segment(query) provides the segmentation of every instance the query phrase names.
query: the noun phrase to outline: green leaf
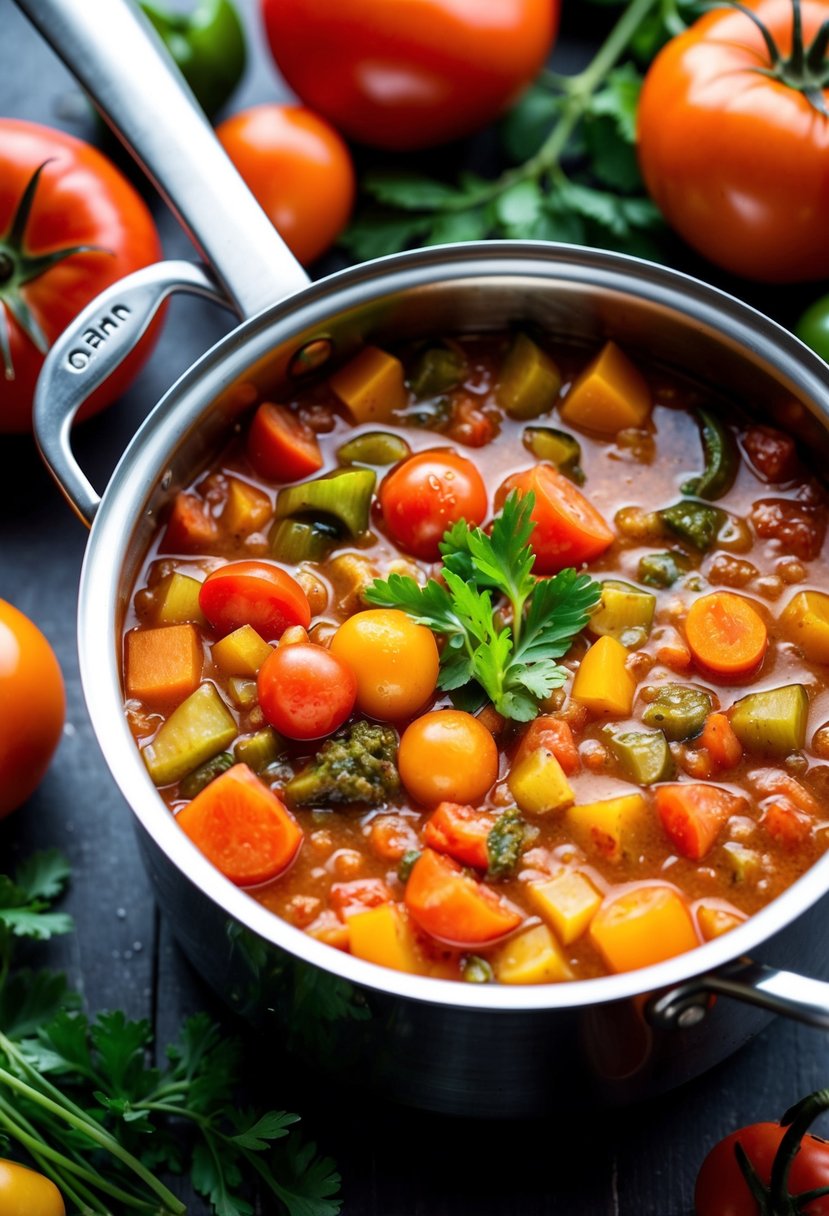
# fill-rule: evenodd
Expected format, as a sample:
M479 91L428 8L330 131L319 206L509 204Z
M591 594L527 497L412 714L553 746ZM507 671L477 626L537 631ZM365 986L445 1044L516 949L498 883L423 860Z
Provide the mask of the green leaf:
M285 1137L289 1132L289 1127L299 1121L299 1116L282 1111L270 1111L257 1118L253 1114L249 1115L249 1126L238 1131L232 1138L233 1142L243 1148L253 1151L263 1151L269 1147L269 1142Z
M543 659L557 659L566 654L574 638L587 624L592 608L598 603L601 592L600 584L587 575L568 568L547 579L539 581L531 599L519 647L516 649L515 660L528 665Z
M386 580L376 580L362 593L367 603L382 607L401 608L419 623L426 625L436 632L449 634L464 631L449 592L434 580L430 580L423 587L410 577L394 573Z
M158 1077L157 1070L144 1068L145 1054L152 1038L151 1027L148 1020L129 1021L121 1010L99 1014L90 1028L90 1037L97 1053L97 1069L111 1096L142 1097L151 1090Z
M517 237L527 236L541 213L543 205L543 198L540 186L535 180L523 180L510 187L499 196L495 203L495 210L498 221L510 235Z
M43 1024L51 1021L62 1010L78 1006L78 995L69 989L64 975L43 970L16 969L0 990L0 1029L8 1037L16 1041L26 1040L37 1033ZM32 1050L36 1050L38 1044L33 1041Z
M633 63L626 63L610 72L603 88L595 93L591 100L589 113L595 116L605 116L612 120L619 135L631 145L636 143L636 121L638 104L643 80Z
M70 875L70 866L65 857L56 849L34 853L19 865L15 873L15 882L26 894L28 900L42 899L53 900L63 893Z
M499 132L503 148L508 157L516 163L521 163L535 155L548 135L563 106L563 98L552 93L543 85L537 84L530 87L509 111L501 123Z
M548 196L545 200L544 210L538 218L532 233L533 238L557 241L578 245L587 243L587 229L583 218L569 209L564 203L553 194Z
M336 1216L341 1210L341 1201L336 1197L342 1180L331 1158L318 1156L316 1143L302 1140L294 1134L274 1150L271 1156L271 1171L279 1177L278 1187L275 1191L287 1209L288 1216Z
M197 1144L193 1153L191 1179L194 1189L210 1201L216 1216L253 1216L253 1206L233 1192L242 1179L233 1154L213 1136L208 1136L204 1143Z
M490 227L486 212L478 207L468 210L439 213L434 219L428 234L423 244L436 245L484 239L488 235Z
M439 211L448 203L456 206L464 197L464 192L446 184L418 174L403 171L387 170L377 170L364 175L361 183L363 191L382 204L409 211Z
M385 215L368 212L358 217L340 237L339 243L358 260L369 260L401 251L423 236L431 228L429 215L415 216Z
M620 137L614 124L606 118L595 118L586 121L584 130L589 160L590 173L599 183L612 189L627 193L644 190L635 148Z

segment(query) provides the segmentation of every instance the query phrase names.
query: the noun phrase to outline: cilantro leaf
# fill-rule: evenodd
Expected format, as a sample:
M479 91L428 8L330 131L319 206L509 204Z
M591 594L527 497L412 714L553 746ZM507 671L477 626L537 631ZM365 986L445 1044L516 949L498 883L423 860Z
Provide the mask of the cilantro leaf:
M400 608L408 613L413 619L437 632L449 635L464 632L464 628L459 618L450 594L447 589L431 578L423 587L412 577L392 573L387 580L376 579L363 593L365 601L378 606Z
M70 874L70 866L65 857L56 850L48 850L32 854L16 868L14 883L26 893L29 900L54 900L62 894L68 882Z
M547 579L539 580L533 593L525 621L521 642L516 650L515 660L528 665L547 658L557 659L566 654L574 638L587 624L592 609L598 603L601 592L600 585L588 575L568 568Z
M0 875L0 948L4 934L41 940L71 932L74 923L67 914L51 912L48 902L61 894L68 876L68 865L61 855L55 851L34 854L17 869L13 879L7 875Z

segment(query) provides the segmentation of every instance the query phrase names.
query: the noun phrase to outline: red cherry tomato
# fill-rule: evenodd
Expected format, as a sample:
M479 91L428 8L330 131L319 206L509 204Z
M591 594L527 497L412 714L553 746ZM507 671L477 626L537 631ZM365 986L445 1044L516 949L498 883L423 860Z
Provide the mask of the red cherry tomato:
M311 642L279 646L265 661L258 675L259 704L267 720L277 731L292 739L307 740L320 738L338 729L348 718L354 707L357 691L357 681L351 669L328 650Z
M551 48L558 26L559 0L373 0L261 0L266 29L274 59L289 85L303 100L354 139L379 147L400 150L431 146L478 130L494 119L539 72Z
M310 263L330 247L347 224L355 197L355 175L349 151L340 135L320 116L300 106L265 104L234 114L216 129L217 136L254 195L294 254L304 264Z
M479 525L486 516L488 507L486 487L473 462L450 451L442 450L429 450L408 458L388 474L380 486L379 497L383 518L392 538L414 556L427 560L436 560L439 556L439 544L446 530L461 518L471 525Z
M33 394L46 349L97 294L126 275L159 260L163 253L150 212L133 187L98 150L64 132L21 120L2 118L0 122L0 327L7 328L9 344L8 367L0 354L0 433L30 431ZM159 326L152 326L136 349L92 396L82 412L82 417L100 410L123 393L152 349ZM19 212L26 191L41 166L28 217ZM37 258L62 252L64 256L37 274ZM35 324L22 325L20 306L13 306L15 298L28 306ZM24 219L22 240L12 240L14 218ZM86 252L71 252L81 246L89 247Z
M695 1209L697 1216L758 1216L758 1204L750 1192L735 1155L735 1144L740 1143L761 1181L768 1186L771 1175L772 1161L786 1130L776 1123L766 1122L751 1125L733 1133L718 1143L706 1157L698 1174L695 1192ZM829 1142L808 1134L803 1137L801 1148L794 1159L788 1181L788 1192L793 1195L829 1186ZM829 1216L829 1195L812 1201L804 1210L811 1216Z
M535 525L529 542L536 555L534 573L546 576L570 566L579 566L599 556L613 541L614 535L603 518L571 481L551 466L541 464L508 478L496 495L496 505L501 504L512 490L517 490L521 497L530 492L536 495L531 517Z
M230 563L212 572L201 586L199 597L200 608L212 626L223 635L249 623L267 641L277 640L288 626L299 625L305 628L310 624L311 614L307 597L301 587L292 577L275 565L259 561L243 561Z

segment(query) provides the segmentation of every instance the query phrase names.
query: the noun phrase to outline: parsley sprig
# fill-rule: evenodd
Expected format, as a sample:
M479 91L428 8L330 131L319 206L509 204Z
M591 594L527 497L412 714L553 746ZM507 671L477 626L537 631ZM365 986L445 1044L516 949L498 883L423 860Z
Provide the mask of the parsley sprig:
M315 1145L300 1140L294 1128L299 1116L283 1111L260 1111L240 1106L234 1093L242 1061L242 1045L201 1013L186 1020L178 1040L167 1048L166 1066L154 1068L149 1062L151 1031L147 1021L130 1021L120 1010L88 1018L64 977L43 970L34 972L13 966L15 945L19 938L40 940L72 930L71 918L51 909L69 877L69 867L58 853L33 855L12 877L0 875L0 1148L14 1142L63 1192L69 1211L87 1216L182 1216L186 1208L158 1175L160 1169L189 1174L196 1191L207 1199L215 1216L252 1216L254 1209L244 1193L254 1182L261 1197L273 1197L266 1210L286 1216L337 1216L339 1178L331 1160L317 1156Z
M557 663L586 624L600 596L600 586L589 576L569 567L548 579L538 579L531 573L535 559L529 540L535 525L531 518L535 495L511 493L488 533L459 520L445 535L440 547L443 560L442 583L432 578L423 587L412 577L392 573L387 580L375 580L365 592L365 599L374 605L399 609L446 639L441 655L439 686L444 691L458 690L472 682L478 684L500 714L517 721L529 721L538 715L540 703L565 682L567 671ZM509 624L501 623L492 598L501 596L508 606Z

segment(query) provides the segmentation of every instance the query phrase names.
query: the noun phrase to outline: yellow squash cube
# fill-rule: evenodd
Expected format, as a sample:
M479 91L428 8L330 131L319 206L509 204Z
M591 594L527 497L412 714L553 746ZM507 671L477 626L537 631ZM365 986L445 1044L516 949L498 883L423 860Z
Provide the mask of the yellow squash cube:
M575 840L589 852L597 854L606 860L615 863L633 854L647 832L652 818L645 798L641 794L636 793L571 808L566 813L567 825Z
M420 969L416 943L410 924L399 907L391 902L359 912L353 913L348 917L347 924L351 954L361 959L404 972L417 973Z
M815 591L804 591L795 595L781 615L780 621L789 639L799 647L807 659L823 663L829 663L829 595Z
M247 623L242 626L214 645L211 652L214 663L225 675L239 677L253 677L258 673L259 669L272 652L272 647Z
M194 624L206 626L207 622L199 606L199 596L201 584L198 580L180 573L173 573L162 579L154 589L153 594L155 605L155 620L158 625Z
M700 931L707 942L737 927L747 919L745 915L732 906L725 906L721 904L703 904L697 908L697 920Z
M521 984L533 984L564 981L573 979L573 973L561 948L546 925L536 925L512 937L489 956L495 977L500 983Z
M695 948L700 943L689 911L682 897L670 887L658 885L647 886L643 885L626 891L614 899L608 900L595 916L590 926L590 937L612 971L625 972L651 965Z
M595 713L624 718L630 714L637 683L626 667L627 650L612 636L601 636L589 649L582 659L573 684L572 698Z
M403 365L398 359L375 347L368 346L331 377L329 383L332 390L349 410L356 423L388 421L394 412L404 410L407 404Z
M263 527L273 512L273 506L269 497L264 491L236 477L230 477L228 483L228 495L221 517L222 526L230 533L239 536L245 536Z
M537 912L553 927L559 940L565 945L569 945L584 933L602 902L602 897L587 877L577 871L567 870L551 880L528 884L527 895Z
M509 789L521 811L530 815L542 815L571 805L574 800L574 793L555 755L545 747L533 751L511 769L507 780Z
M568 392L560 410L561 419L566 424L610 435L615 434L621 429L642 427L650 415L652 404L650 389L642 374L613 342L608 342L599 354L576 380Z

